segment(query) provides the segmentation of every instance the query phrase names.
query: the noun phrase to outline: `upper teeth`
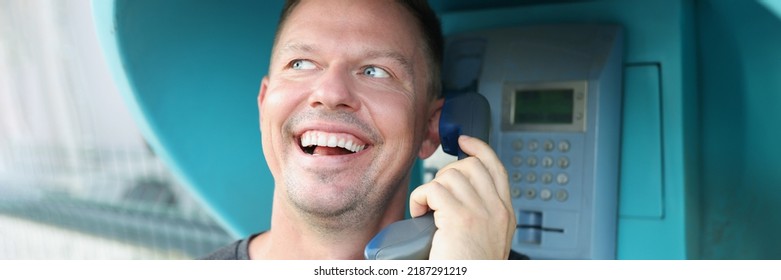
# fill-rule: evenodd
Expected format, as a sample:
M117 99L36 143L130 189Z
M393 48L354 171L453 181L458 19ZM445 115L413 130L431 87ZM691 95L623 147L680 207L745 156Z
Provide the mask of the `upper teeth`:
M345 138L345 137L338 134L333 134L321 132L314 132L310 131L305 133L301 136L301 146L306 147L317 145L317 146L338 147L346 149L354 153L361 151L365 148L365 145L361 145L357 143L354 143L352 139Z

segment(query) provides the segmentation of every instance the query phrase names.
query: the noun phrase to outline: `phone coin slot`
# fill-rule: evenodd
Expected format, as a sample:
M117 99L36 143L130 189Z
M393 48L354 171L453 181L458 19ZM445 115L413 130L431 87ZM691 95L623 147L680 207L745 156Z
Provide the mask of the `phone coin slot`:
M531 244L540 244L542 235L542 213L535 211L521 211L518 218L519 224L517 225L517 229L519 240L524 243Z

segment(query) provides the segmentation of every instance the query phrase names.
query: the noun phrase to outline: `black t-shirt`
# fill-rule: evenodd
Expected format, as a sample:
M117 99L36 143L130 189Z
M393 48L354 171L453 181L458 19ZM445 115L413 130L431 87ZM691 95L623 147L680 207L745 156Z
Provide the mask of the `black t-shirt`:
M223 247L218 249L212 253L201 259L204 260L249 260L249 241L255 237L260 234L256 234L247 238L239 240L235 242ZM508 260L528 260L529 257L511 250Z

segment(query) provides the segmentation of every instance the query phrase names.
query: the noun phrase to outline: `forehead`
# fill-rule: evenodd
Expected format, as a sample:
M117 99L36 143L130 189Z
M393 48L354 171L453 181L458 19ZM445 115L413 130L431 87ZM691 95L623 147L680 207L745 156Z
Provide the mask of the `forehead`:
M281 46L298 45L304 45L308 47L299 50L309 51L333 48L342 50L359 49L366 51L385 51L390 50L397 51L410 56L421 49L422 36L411 13L403 6L395 1L337 0L315 0L311 1L303 0L295 6L279 31L275 45L275 50Z

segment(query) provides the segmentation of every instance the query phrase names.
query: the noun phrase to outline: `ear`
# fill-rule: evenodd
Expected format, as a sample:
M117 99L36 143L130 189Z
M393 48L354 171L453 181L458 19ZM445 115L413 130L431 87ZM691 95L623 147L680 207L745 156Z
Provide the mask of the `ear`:
M262 131L262 118L263 112L262 108L268 88L268 76L264 76L261 83L258 95L257 101L258 103L259 121Z
M438 149L440 144L439 129L439 121L441 112L444 102L444 98L440 98L433 101L429 107L428 119L426 125L426 130L423 142L420 148L418 156L422 159L425 159L429 157Z
M258 107L260 111L260 109L265 98L265 96L267 92L269 79L268 76L264 76L261 83L259 92L258 97Z

